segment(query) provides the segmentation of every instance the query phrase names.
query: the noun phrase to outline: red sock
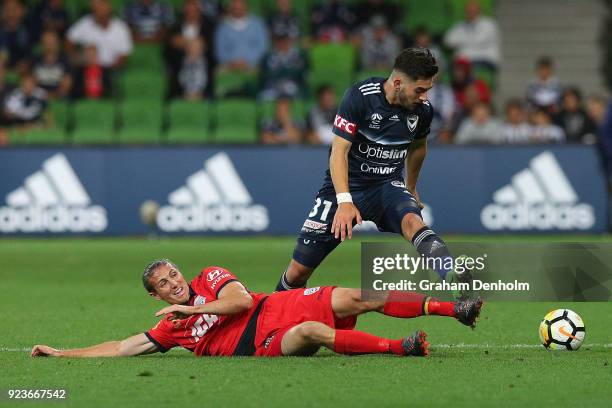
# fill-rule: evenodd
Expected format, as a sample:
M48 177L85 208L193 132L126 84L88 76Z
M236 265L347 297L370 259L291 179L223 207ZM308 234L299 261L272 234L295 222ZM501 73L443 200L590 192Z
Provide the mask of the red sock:
M385 353L404 354L401 344L401 340L391 340L355 330L335 330L334 352L341 354L381 354Z
M455 317L454 302L442 302L435 298L428 298L425 303L425 310L426 314L431 315L435 315Z
M412 318L425 314L424 309L424 303L426 296L422 294L414 292L390 291L384 306L383 314L390 316L404 318Z

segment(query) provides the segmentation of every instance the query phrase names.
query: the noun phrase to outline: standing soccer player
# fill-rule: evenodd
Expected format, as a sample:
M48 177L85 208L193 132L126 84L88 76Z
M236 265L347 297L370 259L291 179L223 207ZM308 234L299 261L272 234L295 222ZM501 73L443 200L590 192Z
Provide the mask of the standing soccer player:
M406 48L398 55L389 78L372 77L354 84L346 92L340 104L333 126L334 139L331 149L329 164L323 185L315 199L315 204L303 225L290 264L280 279L276 289L280 291L303 287L313 272L328 254L347 238L351 239L353 226L365 220L373 221L379 230L400 234L414 245L419 253L426 257L445 258L450 256L447 246L441 238L423 222L421 211L423 207L416 189L419 173L427 152L427 139L434 110L427 99L427 92L432 88L438 66L431 52L424 48ZM442 279L459 278L454 271L439 268L438 273Z

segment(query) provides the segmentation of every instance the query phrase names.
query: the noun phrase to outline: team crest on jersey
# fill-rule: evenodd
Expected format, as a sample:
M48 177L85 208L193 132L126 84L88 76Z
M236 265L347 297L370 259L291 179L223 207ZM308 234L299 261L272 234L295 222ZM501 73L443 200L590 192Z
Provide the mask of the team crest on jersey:
M206 303L206 298L203 296L199 295L195 298L194 302L194 306L202 305Z
M410 131L413 132L416 130L419 118L419 116L414 114L412 115L408 115L406 121L407 121L407 125Z
M312 295L320 290L320 287L315 287L311 288L305 289L304 294L304 296Z
M369 128L376 129L380 129L380 122L381 122L383 118L381 114L377 113L375 113L371 115L371 121L369 127Z

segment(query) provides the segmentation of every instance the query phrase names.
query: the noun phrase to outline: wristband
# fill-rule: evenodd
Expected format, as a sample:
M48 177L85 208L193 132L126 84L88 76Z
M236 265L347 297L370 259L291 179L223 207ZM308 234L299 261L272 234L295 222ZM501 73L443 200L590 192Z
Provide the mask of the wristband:
M348 192L343 192L345 193L340 193L336 195L337 200L337 204L345 203L349 202L352 203L352 197L350 193Z

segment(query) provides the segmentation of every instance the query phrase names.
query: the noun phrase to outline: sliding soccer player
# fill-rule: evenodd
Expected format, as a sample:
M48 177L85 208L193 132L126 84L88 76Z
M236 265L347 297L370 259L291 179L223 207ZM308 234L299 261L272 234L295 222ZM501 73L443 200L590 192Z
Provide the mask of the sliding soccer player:
M165 316L154 328L121 341L111 341L80 349L60 350L44 345L35 345L31 352L31 356L80 357L108 357L129 356L165 352L174 347L179 346L191 351L197 356L306 356L314 354L322 346L341 354L393 354L403 356L424 356L429 353L425 332L419 331L402 339L387 339L356 330L357 317L361 314L375 311L388 316L408 319L427 314L453 317L465 325L474 327L482 303L471 300L456 302L443 302L421 294L408 292L380 292L380 300L362 301L360 290L329 286L278 292L269 295L251 292L229 271L220 267L207 267L188 284L177 267L168 260L164 259L153 262L146 267L142 277L144 287L153 298L170 303L156 314Z

